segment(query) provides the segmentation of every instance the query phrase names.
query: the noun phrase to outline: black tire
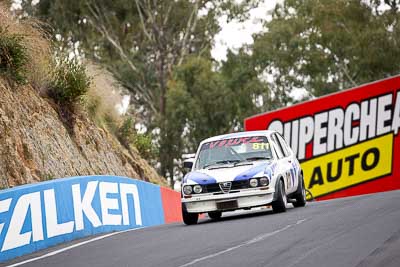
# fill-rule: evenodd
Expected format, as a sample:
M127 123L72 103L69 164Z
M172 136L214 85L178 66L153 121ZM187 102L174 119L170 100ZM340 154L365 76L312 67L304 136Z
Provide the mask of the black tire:
M197 224L199 215L198 213L191 213L187 212L185 208L183 206L182 208L182 215L183 221L186 225L190 225Z
M272 208L275 213L279 213L287 211L286 210L287 200L287 196L286 196L284 184L282 180L279 180L278 191L278 195L276 200L271 203L272 204Z
M222 214L222 212L220 211L215 211L211 212L208 212L208 214L209 218L213 220L217 220L221 218Z
M304 207L306 204L306 194L304 180L302 175L301 174L299 181L299 185L295 195L294 196L294 197L296 201L292 203L294 207Z

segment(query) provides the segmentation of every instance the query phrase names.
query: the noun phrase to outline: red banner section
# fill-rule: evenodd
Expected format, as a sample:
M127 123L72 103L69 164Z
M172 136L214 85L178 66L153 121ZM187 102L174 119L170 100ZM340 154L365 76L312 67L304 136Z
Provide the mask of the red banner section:
M400 162L400 139L399 135L400 125L400 75L387 79L378 81L271 112L258 115L245 119L245 127L247 131L271 129L280 132L293 149L302 165L306 186L318 200L400 189L400 168L394 164Z
M180 222L182 222L181 201L180 193L165 187L160 187L161 192L161 196L164 214L164 219L165 223Z

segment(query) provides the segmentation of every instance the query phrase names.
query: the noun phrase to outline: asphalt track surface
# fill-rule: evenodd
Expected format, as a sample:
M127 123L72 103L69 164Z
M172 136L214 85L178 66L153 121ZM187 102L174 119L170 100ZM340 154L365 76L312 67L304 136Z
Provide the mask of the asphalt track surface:
M400 191L388 192L328 201L308 203L305 208L289 208L286 213L275 214L269 209L241 213L226 213L220 221L213 221L203 218L197 225L187 226L179 223L141 229L117 234L50 256L21 265L22 266L103 266L107 267L132 266L182 267L187 266L303 266L311 267L316 266L375 266L396 267L400 266ZM40 256L82 242L78 240L40 253L29 255L1 265L6 266Z

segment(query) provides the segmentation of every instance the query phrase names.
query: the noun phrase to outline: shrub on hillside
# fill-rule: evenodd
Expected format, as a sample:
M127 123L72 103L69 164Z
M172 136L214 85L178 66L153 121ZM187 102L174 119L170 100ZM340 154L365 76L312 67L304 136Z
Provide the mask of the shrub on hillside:
M141 134L137 133L134 139L133 145L137 148L142 157L146 159L147 160L153 160L156 158L158 150L157 149L155 145L153 144L151 136L150 136L146 134Z
M48 87L51 76L51 60L53 56L49 33L45 30L47 26L41 22L33 18L19 18L12 15L9 10L9 6L5 5L4 2L0 1L0 26L1 52L0 75L6 77L11 81L19 83L29 83L33 88L39 92L44 92Z
M28 62L29 58L28 53L23 41L23 37L20 35L11 33L4 27L0 26L0 75L3 75L13 80L18 84L22 84L26 82L27 74L27 70L26 66Z
M118 130L117 134L118 138L123 145L128 148L132 145L138 150L141 156L147 160L154 160L157 155L157 151L158 151L156 147L153 143L150 135L137 133L134 127L134 120L129 116L122 124Z
M117 132L117 136L122 145L123 145L128 148L134 141L136 133L136 131L134 127L134 119L133 121L132 117L127 117L119 128Z
M66 106L70 106L80 101L87 92L90 86L91 81L87 74L86 75L85 67L74 59L71 60L67 58L65 58L58 61L55 65L54 75L52 83L50 87L49 94L57 103Z

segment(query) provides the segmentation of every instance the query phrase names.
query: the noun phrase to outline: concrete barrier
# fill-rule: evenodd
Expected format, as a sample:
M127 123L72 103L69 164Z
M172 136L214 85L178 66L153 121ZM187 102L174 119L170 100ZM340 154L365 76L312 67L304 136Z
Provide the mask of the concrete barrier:
M180 206L180 194L171 190L149 183L124 177L110 176L87 176L66 178L29 185L21 186L6 190L0 191L0 262L40 250L57 244L91 235L102 233L156 225L172 222L181 221Z

